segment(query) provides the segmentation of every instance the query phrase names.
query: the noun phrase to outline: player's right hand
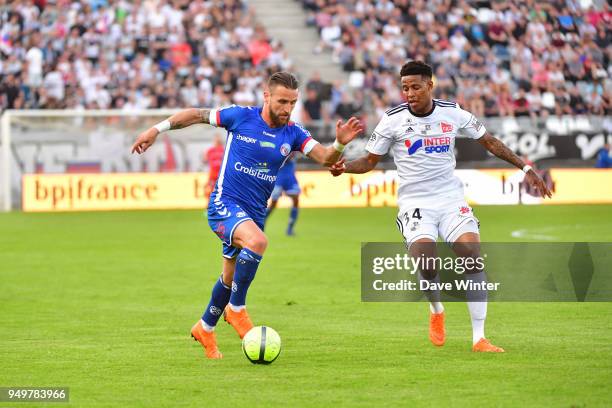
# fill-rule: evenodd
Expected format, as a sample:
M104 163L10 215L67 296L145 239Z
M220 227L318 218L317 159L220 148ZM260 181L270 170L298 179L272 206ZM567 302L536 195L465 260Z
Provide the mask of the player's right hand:
M339 176L344 173L346 169L345 162L345 158L343 158L329 167L329 169L330 173L335 177Z
M131 149L131 154L136 153L141 154L145 152L155 141L159 131L153 127L146 131L142 132L138 137L133 145Z
M533 170L529 170L525 176L524 181L528 183L532 188L536 189L542 198L547 198L545 197L552 198L552 193L547 186L543 179Z

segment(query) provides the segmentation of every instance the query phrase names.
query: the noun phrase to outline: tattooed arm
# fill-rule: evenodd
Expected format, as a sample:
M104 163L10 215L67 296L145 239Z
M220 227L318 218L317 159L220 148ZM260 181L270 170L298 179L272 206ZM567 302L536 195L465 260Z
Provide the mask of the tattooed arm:
M499 158L511 164L520 169L524 168L526 164L502 142L498 139L486 132L483 136L478 139L478 142L494 155ZM550 198L552 194L542 179L533 169L529 169L526 174L524 181L525 181L539 192L542 197L548 196Z
M183 110L171 116L167 119L141 133L138 137L131 149L132 153L144 153L155 141L158 134L166 130L171 130L184 128L195 124L202 123L209 124L210 109L202 109L193 108Z
M502 142L487 132L483 136L476 140L490 152L497 157L511 164L520 169L523 169L526 164L513 152Z

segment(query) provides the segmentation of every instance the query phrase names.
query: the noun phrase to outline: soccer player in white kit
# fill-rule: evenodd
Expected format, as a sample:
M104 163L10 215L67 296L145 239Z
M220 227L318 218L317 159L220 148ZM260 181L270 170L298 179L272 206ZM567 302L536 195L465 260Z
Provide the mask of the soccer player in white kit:
M457 256L474 259L480 256L479 223L465 200L462 182L454 175L455 161L454 150L455 138L459 132L477 141L495 156L508 162L525 172L525 181L539 192L543 198L552 194L541 178L502 142L488 133L483 125L469 112L462 109L456 103L432 99L432 67L420 61L411 61L403 66L400 72L402 92L407 102L387 110L373 132L366 147L367 155L349 163L342 159L329 169L335 177L343 173L365 173L374 169L382 156L392 151L399 178L397 224L412 257L435 257L435 243L438 236L450 245ZM467 290L466 297L473 328L472 350L478 352L505 352L502 348L492 345L483 333L487 309L487 292L482 290ZM444 312L439 290L424 290L425 294L430 302L430 323L429 338L435 346L442 346L445 341ZM466 278L475 283L486 283L485 270L474 268L466 272ZM422 268L419 272L419 279L439 283L439 277L435 269Z

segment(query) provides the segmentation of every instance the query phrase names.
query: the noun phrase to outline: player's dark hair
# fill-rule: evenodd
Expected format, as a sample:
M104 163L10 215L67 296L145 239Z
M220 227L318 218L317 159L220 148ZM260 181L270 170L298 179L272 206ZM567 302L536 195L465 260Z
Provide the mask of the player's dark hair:
M279 85L289 89L298 89L299 84L296 78L291 73L284 71L280 71L282 72L277 72L271 75L268 81L268 89L272 89L274 86Z
M422 61L418 61L414 60L416 61L411 61L403 65L400 72L400 78L405 76L412 75L420 75L431 79L433 75L432 67Z

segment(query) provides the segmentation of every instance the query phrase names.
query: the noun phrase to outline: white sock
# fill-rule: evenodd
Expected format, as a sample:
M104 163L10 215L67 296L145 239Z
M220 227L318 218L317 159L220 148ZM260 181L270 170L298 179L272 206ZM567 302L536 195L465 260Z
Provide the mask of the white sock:
M435 314L443 313L444 308L440 300L440 290L424 290L422 291L430 302L430 311ZM419 270L418 275L418 280L426 280L430 282L440 283L439 273L433 279L429 280L423 277L423 276Z
M238 306L232 305L234 304L229 303L229 305L232 311L237 313L244 309L246 306L244 305Z
M431 303L430 304L430 309L431 313L435 314L439 314L443 312L445 310L441 302L433 302Z
M484 329L487 311L487 302L467 302L468 307L471 319L473 332L473 344L476 344L480 339L485 337Z
M473 344L476 344L481 338L485 338L484 329L487 310L487 290L467 290L466 292L467 303L471 319L473 332ZM482 283L487 281L485 272L483 271L478 273L465 275L465 280L470 280L475 283Z
M213 332L215 327L214 326L210 326L207 324L202 320L201 319L201 324L203 328L206 332Z

